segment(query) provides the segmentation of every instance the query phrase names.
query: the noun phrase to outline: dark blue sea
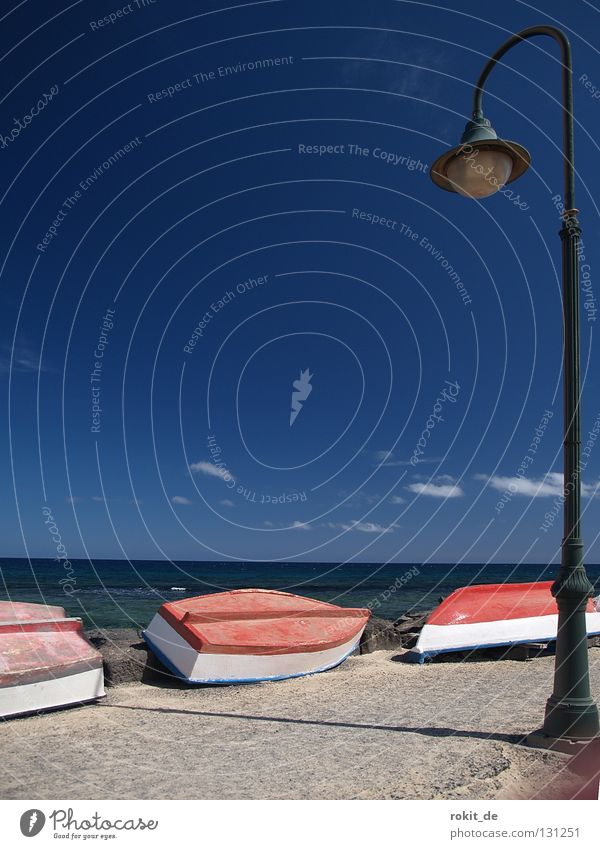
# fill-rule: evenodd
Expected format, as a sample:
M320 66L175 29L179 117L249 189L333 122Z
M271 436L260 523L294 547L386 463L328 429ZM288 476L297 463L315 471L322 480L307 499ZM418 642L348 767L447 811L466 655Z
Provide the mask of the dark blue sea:
M185 561L174 564L167 561L73 560L65 567L62 561L46 559L0 559L0 594L1 598L63 606L69 615L82 617L86 627L145 627L162 602L198 595L239 588L273 588L351 607L370 607L376 616L393 620L408 611L432 609L440 599L459 587L475 583L521 582L554 579L557 566L500 564L493 565L461 564L365 564L242 562L201 562ZM600 565L587 566L590 579L600 588Z

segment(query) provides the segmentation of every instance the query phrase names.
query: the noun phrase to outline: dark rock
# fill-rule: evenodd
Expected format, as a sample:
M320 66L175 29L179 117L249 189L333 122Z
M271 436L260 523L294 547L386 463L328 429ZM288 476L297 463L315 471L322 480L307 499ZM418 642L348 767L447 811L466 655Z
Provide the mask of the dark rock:
M402 643L404 648L408 649L412 649L416 644L418 640L419 636L419 631L415 632L407 632L402 635Z
M360 654L370 653L376 651L400 648L402 645L401 636L396 632L393 621L371 617L364 630L360 644Z
M424 625L429 612L419 611L415 611L404 615L394 622L395 629L400 633L420 631L420 630Z
M149 650L137 631L133 629L101 629L86 632L87 639L99 650L103 657L105 681L108 686L119 684L144 681L150 683L154 681L159 682L170 676L168 672Z
M359 653L364 654L376 651L411 647L416 643L420 629L426 618L426 613L419 612L406 614L395 621L372 617L367 624L360 642Z

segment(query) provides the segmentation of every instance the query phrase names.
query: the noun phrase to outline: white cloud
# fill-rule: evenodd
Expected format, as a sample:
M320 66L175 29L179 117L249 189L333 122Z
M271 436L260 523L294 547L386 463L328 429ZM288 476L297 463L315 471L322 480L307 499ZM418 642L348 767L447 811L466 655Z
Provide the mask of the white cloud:
M101 496L93 496L92 499L95 502L105 503L105 498Z
M370 521L353 520L350 522L339 523L327 522L321 526L336 530L353 531L359 531L365 533L391 533L396 526L395 524L384 526L378 523Z
M415 465L410 459L395 460L391 459L382 463L382 467L406 467ZM424 457L418 459L417 465L433 465L440 462L444 459L440 457Z
M272 528L278 528L286 530L292 529L309 531L312 530L312 526L308 523L305 523L298 520L293 521L291 525L288 525L280 522L276 523L266 519L263 523L265 527Z
M375 522L367 521L361 521L353 523L352 529L365 533L390 533L393 531L394 525L384 526Z
M177 495L176 495L171 498L171 500L174 504L183 505L191 505L192 501L185 497Z
M80 497L76 496L66 497L66 502L71 504L75 504L80 503L82 499Z
M411 459L398 459L397 455L391 450L375 450L374 456L378 466L385 467L406 467L415 465L414 460L411 463ZM441 462L443 458L439 457L425 457L418 460L418 465L425 464L435 464Z
M390 498L390 503L393 504L400 504L405 503L406 500L401 496L397 495L395 495Z
M440 498L452 498L461 497L465 494L461 487L455 484L437 483L431 482L425 483L417 482L407 486L407 489L414 493L422 495Z
M384 87L388 90L416 97L423 102L427 99L433 99L440 90L441 84L437 76L429 72L429 69L447 67L448 63L447 53L438 46L432 47L407 47L403 44L401 52L398 47L398 39L394 37L394 33L368 33L369 50L368 55L384 61L370 61L358 59L348 59L340 62L339 69L346 83L377 89ZM387 64L386 60L396 60L399 64L391 65Z
M563 474L558 472L550 472L542 478L527 478L516 476L507 476L476 474L475 478L486 482L492 488L501 492L507 491L515 495L530 497L559 497L563 495ZM598 494L599 481L593 484L581 483L581 490L583 497L593 497Z
M221 466L220 467L209 461L199 461L194 463L190 464L189 468L192 473L201 473L208 476L211 476L223 479L231 476L227 469Z
M227 507L229 508L234 507L234 502L229 499L224 499L219 502L222 506Z
M26 345L16 345L13 350L9 345L4 345L0 354L0 374L8 374L11 369L11 358L13 372L30 373L44 372L48 369L40 366L40 355L36 352Z

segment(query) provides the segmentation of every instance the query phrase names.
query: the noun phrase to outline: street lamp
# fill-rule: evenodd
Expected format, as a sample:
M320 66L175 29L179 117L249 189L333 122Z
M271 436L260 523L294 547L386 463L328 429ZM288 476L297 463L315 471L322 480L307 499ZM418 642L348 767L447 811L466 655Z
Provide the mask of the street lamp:
M547 701L543 728L525 739L529 745L572 752L597 737L600 732L598 710L590 691L585 610L593 591L583 564L583 544L580 535L580 398L579 255L581 231L574 202L574 141L572 59L570 44L565 34L555 27L542 25L525 29L509 38L486 63L475 87L472 120L468 122L459 145L438 158L431 168L431 177L438 187L472 198L483 198L494 193L523 174L531 163L529 153L516 143L499 139L482 111L483 86L495 65L512 47L538 35L550 36L560 44L562 57L563 99L564 209L561 231L563 267L564 368L564 531L560 571L551 589L559 610L553 695Z

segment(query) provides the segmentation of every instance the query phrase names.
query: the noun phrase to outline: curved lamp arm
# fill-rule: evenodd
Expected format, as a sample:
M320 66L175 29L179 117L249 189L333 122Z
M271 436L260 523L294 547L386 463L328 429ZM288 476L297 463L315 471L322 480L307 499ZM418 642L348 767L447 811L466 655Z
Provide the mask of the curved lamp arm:
M456 180L450 179L448 172L451 164L459 163L472 146L502 153L511 157L513 164L510 180L517 179L529 165L529 154L524 148L498 138L482 110L483 89L489 75L498 62L511 48L527 39L540 35L553 37L561 47L563 74L563 149L565 186L561 228L563 296L563 446L564 533L561 545L561 567L552 588L558 607L558 618L555 660L554 691L547 703L543 728L526 739L529 745L555 749L572 753L593 740L600 740L600 719L590 688L587 649L586 609L593 589L585 571L583 541L581 537L580 386L580 349L579 264L581 231L574 206L574 148L573 77L571 47L566 35L556 27L541 25L525 29L508 39L487 61L475 87L472 120L468 122L459 146L441 155L431 166L431 178L440 188L472 197L485 197L494 192L471 192L461 172Z
M473 107L473 120L483 119L482 101L484 85L489 75L497 63L511 48L527 39L540 35L552 37L560 44L563 69L563 144L565 188L564 196L565 200L565 215L574 211L575 204L574 137L573 104L573 75L571 45L565 34L557 28L550 26L540 25L525 29L508 39L490 58L481 73L474 90Z

